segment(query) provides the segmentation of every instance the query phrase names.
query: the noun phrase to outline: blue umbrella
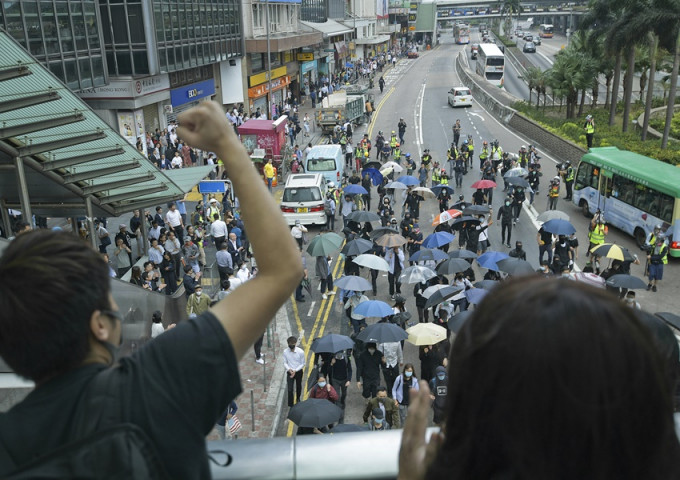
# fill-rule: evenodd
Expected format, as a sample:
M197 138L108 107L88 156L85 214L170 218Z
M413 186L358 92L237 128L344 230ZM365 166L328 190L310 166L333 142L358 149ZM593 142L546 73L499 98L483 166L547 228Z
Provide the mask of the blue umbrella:
M443 190L448 190L449 193L452 194L454 193L454 188L453 188L448 185L437 185L435 186L430 188L430 189L434 194L438 196Z
M468 319L472 313L471 309L464 311L460 311L455 315L450 318L447 323L447 328L457 334L459 332L463 325Z
M420 183L418 179L412 176L406 175L398 178L396 181L402 183L407 186L416 186L420 185Z
M372 168L366 168L362 169L362 178L364 174L368 174L372 181L372 184L378 186L376 185L381 185L383 181L383 176L378 169Z
M355 184L350 184L344 188L344 192L347 194L368 194L367 190L362 187L362 186Z
M443 232L436 232L428 236L423 242L422 246L426 248L435 248L443 246L448 244L454 240L455 236L450 233L442 231Z
M509 258L508 254L502 252L492 251L488 251L477 258L477 262L481 267L496 271L500 271L496 263L497 262L504 259Z
M354 66L355 65L351 62L346 62L345 67L346 68L353 68Z
M488 290L479 288L471 288L465 292L465 296L469 302L476 305L480 303L482 300L489 292Z
M393 309L386 303L382 301L376 300L368 300L361 303L354 308L354 313L366 317L384 317L394 314Z
M434 260L436 261L445 260L449 258L447 254L441 250L437 249L431 249L425 248L421 249L414 254L410 256L409 261L417 262L419 261Z
M542 225L543 230L547 232L552 233L556 235L570 235L576 232L575 227L568 221L560 219L553 219L546 222Z
M373 289L371 283L367 280L361 277L357 276L350 275L348 276L344 276L334 281L334 284L340 288L347 290L354 291L365 291Z

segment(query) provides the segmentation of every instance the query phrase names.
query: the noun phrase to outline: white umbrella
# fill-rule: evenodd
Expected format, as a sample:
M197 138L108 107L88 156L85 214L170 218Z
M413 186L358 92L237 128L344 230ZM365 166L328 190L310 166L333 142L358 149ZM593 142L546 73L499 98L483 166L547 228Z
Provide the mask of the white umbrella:
M569 221L570 219L569 215L563 211L557 210L547 210L538 215L537 220L539 222L547 222L554 219L557 219Z
M392 168L394 172L399 173L403 171L404 170L402 166L395 162L391 161L384 163L380 170L382 171L388 168Z
M449 285L442 284L439 284L428 287L422 293L423 298L428 298L437 291L441 289L449 287Z
M419 265L415 265L405 268L399 278L399 281L405 283L417 283L424 282L438 275L430 268L423 266Z
M353 259L353 262L358 265L370 268L376 270L385 271L389 271L389 265L385 259L373 254L362 254Z
M425 187L417 187L412 190L412 191L420 194L426 197L432 198L436 198L436 195L429 188Z
M420 346L421 345L432 345L438 343L447 339L447 332L446 328L430 323L419 323L407 329L406 331L409 335L407 340L414 345Z
M523 177L527 175L528 175L528 171L525 169L521 167L516 167L509 170L503 175L505 178L514 177Z
M405 190L409 187L402 183L397 181L393 181L386 184L384 188L388 189L392 189Z

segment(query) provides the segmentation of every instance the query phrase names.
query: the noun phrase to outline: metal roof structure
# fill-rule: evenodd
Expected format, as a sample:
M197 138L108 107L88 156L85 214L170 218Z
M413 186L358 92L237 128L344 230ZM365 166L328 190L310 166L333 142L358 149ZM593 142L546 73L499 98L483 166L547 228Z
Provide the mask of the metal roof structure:
M4 32L0 28L0 206L5 217L7 208L20 209L26 219L35 214L53 217L94 216L117 216L135 209L148 207L181 198L208 174L208 167L195 167L169 173L160 170L139 151L91 110L89 106Z

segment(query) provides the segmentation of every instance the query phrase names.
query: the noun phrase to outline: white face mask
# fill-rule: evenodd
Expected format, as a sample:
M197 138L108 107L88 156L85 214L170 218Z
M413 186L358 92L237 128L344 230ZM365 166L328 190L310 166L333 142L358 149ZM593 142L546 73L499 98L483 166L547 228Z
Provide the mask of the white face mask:
M202 295L202 291L200 290L196 291L195 292L197 296L201 296Z

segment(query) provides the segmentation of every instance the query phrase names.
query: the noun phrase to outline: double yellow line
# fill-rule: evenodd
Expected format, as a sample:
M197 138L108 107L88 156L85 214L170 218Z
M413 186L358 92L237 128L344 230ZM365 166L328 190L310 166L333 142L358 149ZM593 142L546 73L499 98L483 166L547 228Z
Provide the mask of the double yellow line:
M319 309L314 324L310 333L306 336L307 340L302 339L301 344L304 350L306 371L303 375L302 384L303 391L301 401L308 399L308 392L307 387L312 368L309 368L312 363L314 352L311 352L311 345L314 338L322 336L324 332L333 304L334 296L330 296L326 299L321 301ZM296 303L293 296L291 294L291 300L298 330L302 332L302 327ZM338 257L333 272L333 279L337 278L337 274L344 268L345 259ZM288 426L287 435L288 437L292 436L294 429L294 425L291 421ZM334 287L333 291L337 291L337 287Z
M369 138L372 138L372 134L378 114L382 107L385 102L388 98L395 90L395 86L392 86L379 102L371 118L367 131Z

